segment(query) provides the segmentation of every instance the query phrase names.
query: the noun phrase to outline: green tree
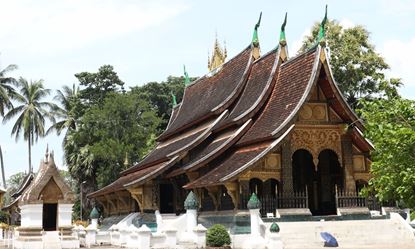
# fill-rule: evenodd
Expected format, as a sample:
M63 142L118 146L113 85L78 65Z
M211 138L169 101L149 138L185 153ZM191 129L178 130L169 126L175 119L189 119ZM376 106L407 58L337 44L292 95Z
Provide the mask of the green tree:
M70 130L76 130L78 122L81 117L84 111L84 106L82 105L79 93L79 89L73 85L73 87L63 86L61 90L57 90L57 94L55 95L54 100L58 102L58 105L54 105L51 111L52 115L60 121L58 121L53 123L51 127L47 130L47 134L55 130L59 136L63 130L69 131ZM65 142L67 133L66 132L64 139Z
M16 84L16 80L12 77L5 76L8 75L6 74L17 69L17 66L12 64L1 70L0 71L0 116L4 116L5 111L8 109L12 108L12 103L11 99L12 99L15 92L13 85Z
M99 68L97 73L83 72L76 74L75 75L79 82L82 87L84 87L80 92L81 98L86 102L91 105L98 104L102 103L107 95L107 94L117 92L120 90L124 90L123 86L124 82L119 78L117 73L114 70L113 66L109 65L104 65Z
M6 74L17 69L17 66L12 64L1 70L0 71L0 116L4 116L5 111L8 109L12 108L12 103L11 99L12 99L15 93L15 90L13 86L16 82L16 80L12 77L5 76L8 75ZM5 173L3 157L1 146L0 147L0 163L2 175L3 186L7 189L5 177Z
M4 197L4 204L6 205L10 204L12 200L11 195L15 193L19 188L23 181L26 175L24 172L19 172L15 174L10 176L7 180L7 185L8 187Z
M79 183L86 181L82 188L83 196L114 181L119 176L119 172L125 169L124 162L126 154L130 162L136 162L146 155L154 145L158 126L160 121L152 107L145 101L130 93L114 93L107 96L101 105L92 106L85 113L81 119L77 130L72 130L68 131L67 139L64 146L65 156L65 161L72 177ZM87 200L83 200L84 209L87 209L92 204Z
M330 62L334 76L339 87L348 102L353 108L357 107L359 99L364 98L369 99L379 95L385 95L385 88L394 88L398 80L400 85L400 79L394 79L388 80L385 76L384 71L390 68L381 55L377 53L374 46L370 40L370 34L364 27L359 25L349 28L344 28L335 20L329 20L326 24L326 35L325 39L327 44L330 49ZM305 37L301 51L306 50L314 44L319 31L319 23L316 23L312 29L311 35Z
M159 132L162 132L166 127L168 123L171 113L172 107L172 103L171 92L177 97L177 101L180 102L183 96L185 85L185 77L179 77L169 76L166 81L160 82L149 82L142 86L131 87L131 92L137 95L137 97L146 100L157 111L157 115L163 119L159 126ZM197 78L192 78L189 80L193 81Z
M54 106L53 104L43 100L50 94L50 90L44 88L42 80L28 82L25 78L20 78L17 84L20 93L16 93L14 96L15 101L19 104L9 111L4 117L3 123L9 121L14 117L18 116L12 129L11 135L15 135L16 141L23 132L23 137L28 143L28 151L29 173L32 172L31 153L31 148L38 138L45 135L45 117L53 120L53 117L49 114L48 110Z
M361 116L365 119L366 135L374 144L375 150L372 154L372 158L373 162L371 166L373 177L369 183L369 190L373 190L380 200L394 200L401 201L405 206L415 208L415 167L414 163L415 157L415 102L398 97L392 97L361 102L363 107L360 111Z

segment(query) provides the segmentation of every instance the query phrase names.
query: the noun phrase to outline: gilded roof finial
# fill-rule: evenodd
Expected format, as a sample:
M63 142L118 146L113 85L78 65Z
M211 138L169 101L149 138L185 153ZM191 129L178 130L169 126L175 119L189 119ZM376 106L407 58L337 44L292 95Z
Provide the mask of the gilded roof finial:
M185 85L186 86L190 85L191 81L190 83L190 79L188 73L187 73L185 65L183 65L184 73L185 83L184 81Z
M280 34L279 42L281 46L285 46L286 45L286 41L285 28L287 21L287 12L286 12L283 24L282 23Z
M125 154L124 167L126 170L129 166L129 163L128 154L126 151Z
M44 160L46 164L48 161L49 154L48 143L47 146L45 156L45 160Z
M226 47L224 48L221 47L218 40L217 33L215 35L215 40L212 54L211 58L208 54L208 67L209 71L213 71L215 69L219 67L225 62L227 55Z

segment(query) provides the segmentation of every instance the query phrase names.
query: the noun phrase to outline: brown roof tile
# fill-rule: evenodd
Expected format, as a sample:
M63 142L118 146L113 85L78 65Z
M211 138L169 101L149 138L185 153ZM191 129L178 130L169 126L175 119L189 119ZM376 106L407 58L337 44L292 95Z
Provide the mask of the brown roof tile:
M299 107L307 94L306 91L310 84L310 80L316 60L316 50L312 50L301 55L284 63L280 67L280 71L278 74L278 78L271 95L267 103L257 119L246 134L241 139L238 144L243 144L270 138L274 135L273 133L283 127L291 116Z
M149 173L158 169L166 164L166 162L164 163L160 163L140 170L121 177L120 177L112 183L104 187L99 190L88 195L88 198L96 197L115 192L120 191L125 189L124 185L134 180L149 174Z
M279 58L278 50L275 49L254 62L250 74L243 92L238 100L238 101L228 117L217 125L218 129L220 127L227 126L237 121L243 121L251 117L262 105L266 100L271 92L274 81L275 83L274 77L277 69Z
M251 149L242 148L238 150L234 151L219 165L215 168L196 180L184 186L186 188L192 188L208 186L221 184L220 179L237 170L245 164L250 161L254 159L259 154L267 149L269 144L266 144L266 146L250 148Z
M202 77L186 88L181 105L176 118L159 138L160 142L161 141L181 130L183 130L193 125L197 122L219 113L228 107L241 92L245 83L252 62L251 45L239 54L219 68L217 72L212 75L209 74Z
M167 177L175 176L176 175L181 174L188 170L194 170L208 163L214 159L231 146L240 138L249 127L251 120L247 120L242 126L235 128L231 129L230 131L224 132L219 135L207 140L199 145L191 152L191 156L189 162L177 169L168 174Z
M178 135L169 139L158 144L156 148L151 152L141 161L137 164L122 172L121 171L121 175L125 175L135 171L141 168L157 163L169 160L179 153L189 150L193 148L206 139L211 133L211 129L227 115L227 110L215 119L210 121L202 126L196 127L194 129L182 134L178 134Z
M281 136L276 139L270 140L252 145L242 147L229 151L229 155L216 164L217 166L206 174L184 186L186 188L195 188L207 186L212 185L217 185L222 184L227 181L235 177L247 169L252 166L261 159L269 152L278 146L281 142L291 131L295 127L292 124Z

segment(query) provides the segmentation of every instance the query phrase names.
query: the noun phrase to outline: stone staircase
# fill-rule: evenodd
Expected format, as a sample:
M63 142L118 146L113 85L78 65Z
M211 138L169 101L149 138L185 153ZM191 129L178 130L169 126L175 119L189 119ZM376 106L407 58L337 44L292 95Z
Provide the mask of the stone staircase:
M404 248L415 248L415 238L413 230L398 214L391 214L391 219L363 220L329 221L288 222L279 222L281 237L284 243L284 249L305 248L323 248L323 241L320 236L320 232L328 232L335 236L339 244L339 248L393 248L398 249L400 244Z

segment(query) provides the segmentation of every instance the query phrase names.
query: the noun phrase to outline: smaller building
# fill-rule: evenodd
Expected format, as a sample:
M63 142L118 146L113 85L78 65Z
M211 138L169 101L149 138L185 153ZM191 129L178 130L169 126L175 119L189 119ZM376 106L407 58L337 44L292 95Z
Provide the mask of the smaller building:
M39 171L30 183L23 191L18 198L17 205L20 210L21 220L21 224L18 228L19 234L15 242L15 248L28 248L28 246L38 248L42 248L42 231L58 231L61 236L67 242L62 241L62 247L68 246L71 248L79 247L79 241L75 241L71 236L72 222L71 223L72 213L72 208L74 204L75 195L61 177L54 161L53 152L49 153L47 150L45 157L40 164Z

